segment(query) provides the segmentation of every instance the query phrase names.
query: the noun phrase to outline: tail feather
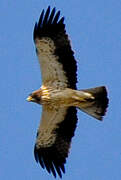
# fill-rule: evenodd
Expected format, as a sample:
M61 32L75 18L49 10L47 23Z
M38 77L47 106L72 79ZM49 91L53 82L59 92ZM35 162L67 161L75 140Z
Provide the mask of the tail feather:
M102 119L106 112L107 106L108 108L108 103L109 101L107 97L107 91L105 87L103 86L99 87L89 89L81 90L81 91L91 94L94 98L95 99L91 98L88 98L86 101L85 106L81 106L81 103L79 107L79 108L86 113L90 115L99 120L103 120Z

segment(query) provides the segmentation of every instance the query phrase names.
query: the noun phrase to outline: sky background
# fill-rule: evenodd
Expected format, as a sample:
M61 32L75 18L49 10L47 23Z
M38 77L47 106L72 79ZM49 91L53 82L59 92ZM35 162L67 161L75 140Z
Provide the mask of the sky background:
M56 8L61 11L61 15L65 17L66 30L69 35L78 65L78 89L89 88L102 85L106 85L109 95L110 102L107 114L102 122L97 121L82 112L78 112L78 126L74 136L70 153L66 166L66 173L63 177L63 180L120 180L121 178L121 2L114 0L75 0L66 1L44 0L20 0L22 1L1 0L0 3L0 86L0 171L0 180L50 180L55 179L50 175L35 162L33 152L37 129L39 124L41 113L41 107L33 103L26 102L27 95L40 87L41 83L40 69L38 63L33 40L33 30L35 22L37 21L43 8L46 9L49 5Z

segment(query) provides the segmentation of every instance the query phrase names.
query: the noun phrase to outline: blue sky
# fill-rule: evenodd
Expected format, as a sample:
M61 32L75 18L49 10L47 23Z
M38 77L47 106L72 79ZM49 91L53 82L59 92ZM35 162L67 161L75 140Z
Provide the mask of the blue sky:
M37 129L39 124L41 113L41 107L33 103L26 102L26 97L34 90L40 87L41 81L40 71L37 59L32 35L35 22L37 21L43 8L46 9L50 5L57 8L57 10L61 10L61 14L65 16L66 30L69 35L78 65L78 89L88 88L102 85L106 85L109 93L110 102L107 114L102 122L97 121L82 112L78 112L78 124L68 160L66 166L66 173L63 177L63 180L113 180L117 180L121 179L121 73L121 5L120 1L110 0L103 0L99 1L93 0L75 0L66 1L44 0L26 0L16 1L6 0L8 1L1 0L0 7L0 79L1 85L0 92L1 96L0 117L0 178L6 180L36 180L34 179L47 180L55 179L41 168L35 161L33 152Z

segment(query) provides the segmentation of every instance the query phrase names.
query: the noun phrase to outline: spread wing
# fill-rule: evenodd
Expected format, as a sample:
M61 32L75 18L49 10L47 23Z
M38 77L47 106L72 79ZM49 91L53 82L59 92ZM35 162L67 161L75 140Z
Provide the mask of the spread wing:
M64 164L66 163L66 159L68 156L70 146L72 137L74 136L74 132L76 127L77 119L76 112L77 114L76 109L75 107L71 107L67 109L66 108L54 109L49 110L44 106L43 105L42 118L41 123L39 129L38 128L37 138L34 151L36 161L40 163L41 167L46 169L49 173L52 173L55 178L57 173L60 177L62 177L62 173L65 173L65 169Z
M50 8L49 6L45 14L43 10L40 16L39 22L35 24L34 31L34 41L36 46L36 50L39 60L41 69L42 77L43 84L46 85L46 84L63 87L69 87L73 89L76 89L76 84L77 80L76 75L77 68L76 66L76 62L73 55L74 54L72 50L71 49L70 42L67 35L65 30L64 17L60 18L60 12L59 10L56 14L56 10L54 7L50 13Z

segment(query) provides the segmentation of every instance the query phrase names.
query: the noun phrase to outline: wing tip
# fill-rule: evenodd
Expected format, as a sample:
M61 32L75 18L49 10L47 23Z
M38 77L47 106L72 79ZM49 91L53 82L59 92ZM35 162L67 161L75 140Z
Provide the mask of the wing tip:
M44 35L47 36L47 35L49 31L48 28L50 28L51 25L51 29L53 24L53 26L57 24L62 25L64 25L64 17L62 17L59 21L60 15L60 11L59 9L56 13L56 8L54 7L51 11L51 7L49 5L46 11L43 9L40 15L40 17L38 23L35 23L33 34L33 36L34 42L36 38L39 37L43 37ZM52 28L51 31L53 32ZM48 32L46 31L48 30ZM54 28L55 30L55 27Z
M57 156L56 158L56 153L54 153L54 149L50 147L48 148L42 148L38 149L36 146L36 143L34 149L34 154L36 162L40 162L39 163L43 169L47 168L46 169L48 173L53 175L55 179L57 176L57 175L61 178L62 178L62 174L65 174L65 169L64 165L66 161L60 160L60 157L59 160Z

